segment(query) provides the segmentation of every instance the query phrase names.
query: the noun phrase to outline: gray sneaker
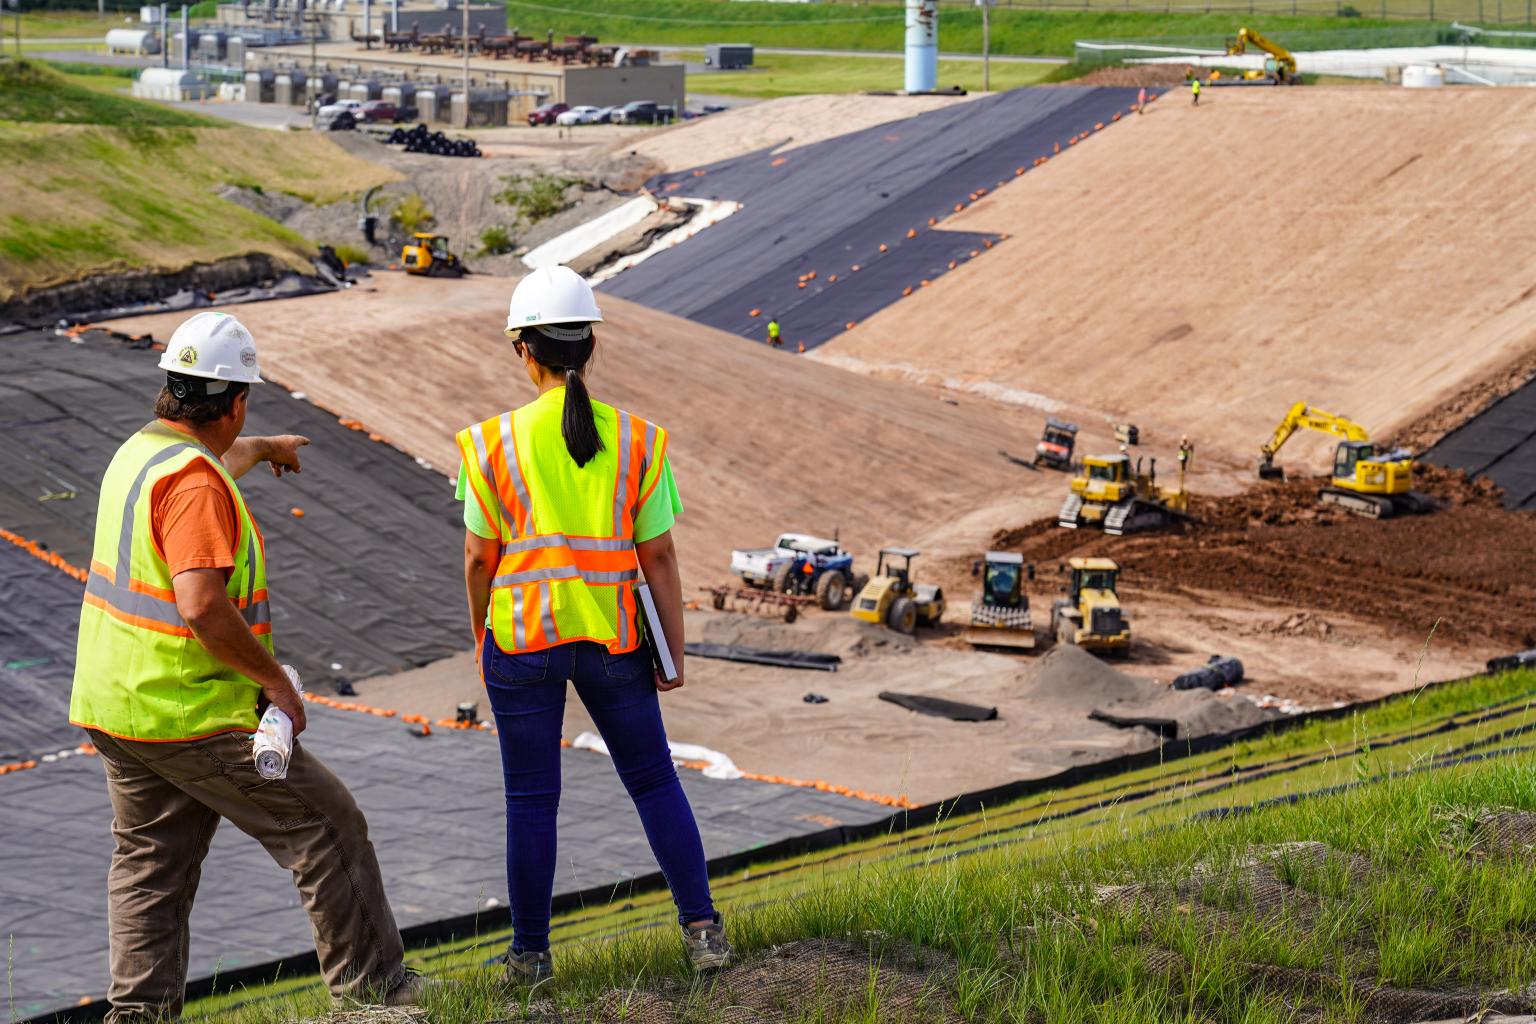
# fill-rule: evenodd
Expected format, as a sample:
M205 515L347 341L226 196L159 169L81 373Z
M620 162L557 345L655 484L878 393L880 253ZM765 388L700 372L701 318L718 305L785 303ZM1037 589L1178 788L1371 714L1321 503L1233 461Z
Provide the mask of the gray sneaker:
M717 913L714 921L709 923L683 926L683 939L689 959L696 973L705 973L718 970L728 965L732 955L732 950L726 938L721 916Z
M506 980L510 985L532 987L552 981L553 976L552 955L547 951L526 951L515 953L509 949L504 959Z

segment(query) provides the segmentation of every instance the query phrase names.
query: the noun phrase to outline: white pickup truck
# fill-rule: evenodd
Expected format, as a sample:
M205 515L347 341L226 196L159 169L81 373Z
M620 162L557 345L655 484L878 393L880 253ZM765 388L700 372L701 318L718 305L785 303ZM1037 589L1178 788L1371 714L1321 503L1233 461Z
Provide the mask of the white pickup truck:
M852 556L841 548L838 541L797 533L781 534L774 547L732 551L731 570L749 586L783 592L814 593L822 605L830 610L841 606L848 595L857 592L863 582L852 573Z

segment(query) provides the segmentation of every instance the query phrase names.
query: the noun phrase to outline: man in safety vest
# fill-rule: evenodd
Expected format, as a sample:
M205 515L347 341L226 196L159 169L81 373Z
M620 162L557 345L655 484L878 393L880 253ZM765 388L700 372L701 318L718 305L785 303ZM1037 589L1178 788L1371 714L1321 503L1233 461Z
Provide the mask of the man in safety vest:
M189 919L203 861L221 817L258 840L292 875L311 918L321 970L333 994L394 1005L416 1002L425 982L402 966L402 946L364 818L343 783L296 743L284 781L264 781L253 764L252 742L263 697L288 714L296 737L306 727L304 706L273 654L263 538L235 480L262 461L276 474L299 471L303 436L242 437L250 385L261 382L253 338L233 316L202 311L175 330L159 366L168 372L151 421L119 447L102 480L93 554L81 616L70 720L87 730L104 766L113 812L115 849L108 877L111 1023L176 1018L183 1004L189 942Z
M1192 106L1198 106L1202 86L1198 77L1191 79Z
M768 342L770 346L776 348L781 347L782 343L781 334L781 327L776 317L770 317L767 326Z

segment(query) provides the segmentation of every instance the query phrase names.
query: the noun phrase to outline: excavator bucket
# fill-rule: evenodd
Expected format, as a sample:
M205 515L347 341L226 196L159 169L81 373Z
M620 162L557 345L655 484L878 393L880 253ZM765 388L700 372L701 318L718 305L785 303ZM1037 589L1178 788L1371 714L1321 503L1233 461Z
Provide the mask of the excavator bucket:
M1267 480L1283 480L1285 476L1284 468L1267 462L1261 462L1258 467L1258 475L1260 479Z

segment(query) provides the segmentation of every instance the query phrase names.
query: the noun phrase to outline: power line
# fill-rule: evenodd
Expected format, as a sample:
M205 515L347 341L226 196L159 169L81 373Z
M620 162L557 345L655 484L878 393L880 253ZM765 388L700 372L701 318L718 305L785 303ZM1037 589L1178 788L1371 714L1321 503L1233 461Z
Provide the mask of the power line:
M788 18L764 20L758 19L728 19L724 18L696 19L638 15L624 13L568 8L515 0L506 0L508 8L523 8L569 15L646 22L719 26L757 25L768 26L815 26L833 24L851 24L901 21L905 20L905 13L893 15L857 18L801 19Z

